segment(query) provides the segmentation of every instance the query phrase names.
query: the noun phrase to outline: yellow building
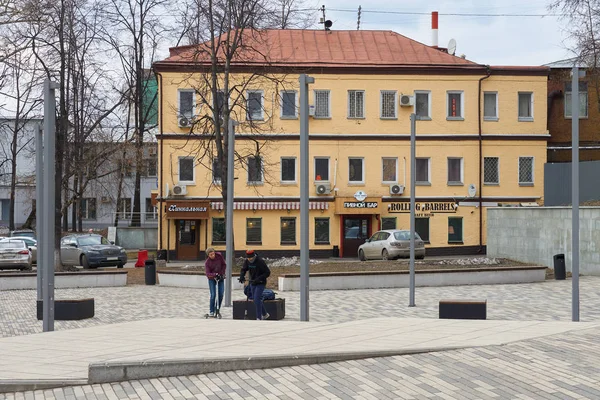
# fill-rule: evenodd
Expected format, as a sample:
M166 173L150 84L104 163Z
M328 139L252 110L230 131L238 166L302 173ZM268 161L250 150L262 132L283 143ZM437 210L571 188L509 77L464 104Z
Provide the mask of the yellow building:
M235 249L253 248L267 256L299 254L299 149L298 75L305 72L316 79L310 88L310 257L356 256L358 245L379 229L409 229L410 165L410 113L417 113L416 185L417 231L427 243L427 255L485 252L485 209L490 206L538 202L543 194L543 168L546 158L547 67L493 67L477 64L389 31L333 31L271 30L263 32L265 45L260 54L232 64L232 81L245 83L243 97L248 104L235 118L242 123L236 128L236 151L247 160L246 168L236 168L234 225ZM198 259L207 247L225 250L224 215L218 173L214 171L206 135L196 135L187 124L207 112L205 95L198 92L194 82L202 81L206 64L199 61L195 46L172 48L170 57L153 65L159 77L160 130L159 139L160 178L157 199L160 205L159 248L169 250L172 259ZM248 80L249 73L260 70L264 77ZM249 130L248 119L261 130Z

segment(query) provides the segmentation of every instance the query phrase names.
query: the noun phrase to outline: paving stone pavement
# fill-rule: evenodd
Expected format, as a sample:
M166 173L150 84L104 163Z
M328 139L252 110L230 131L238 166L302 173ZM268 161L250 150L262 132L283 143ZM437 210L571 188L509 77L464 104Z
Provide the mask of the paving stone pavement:
M191 399L327 399L331 398L374 399L600 399L600 329L571 332L568 337L556 335L504 345L433 353L264 370L236 371L195 376L134 381L0 395L0 399ZM310 293L310 321L339 322L380 316L436 318L438 301L444 298L488 298L488 319L525 320L571 320L571 280L518 285L469 286L415 289L417 307L408 308L408 289L324 291ZM85 297L91 296L96 298L96 318L84 321L57 321L55 328L59 330L153 318L195 318L205 313L209 294L204 290L135 286L122 288L56 290L56 298ZM42 331L41 322L35 321L35 291L0 291L0 336L25 335ZM581 321L600 321L600 277L581 277ZM280 292L280 297L286 297L286 319L299 319L299 292ZM231 308L224 308L224 318L231 318ZM234 299L243 298L240 292L234 294Z

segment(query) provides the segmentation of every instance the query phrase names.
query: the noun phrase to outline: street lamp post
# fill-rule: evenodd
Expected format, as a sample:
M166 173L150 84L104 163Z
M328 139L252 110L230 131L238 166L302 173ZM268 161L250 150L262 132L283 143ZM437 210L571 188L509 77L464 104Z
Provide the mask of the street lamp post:
M229 118L228 123L227 182L226 219L226 262L227 266L226 270L225 291L225 307L231 307L232 287L232 270L234 265L233 220L234 190L234 167L235 145L235 136L234 127L236 123L233 119Z
M579 305L579 185L579 88L579 80L580 76L577 64L577 59L572 69L571 108L572 106L572 204L572 254L571 258L572 262L572 321L579 321L580 312Z
M410 182L411 187L410 200L410 251L409 274L409 307L415 307L415 209L416 197L415 199L416 185L416 121L419 117L413 112L410 116L411 128L410 147L411 151L410 160L411 169Z

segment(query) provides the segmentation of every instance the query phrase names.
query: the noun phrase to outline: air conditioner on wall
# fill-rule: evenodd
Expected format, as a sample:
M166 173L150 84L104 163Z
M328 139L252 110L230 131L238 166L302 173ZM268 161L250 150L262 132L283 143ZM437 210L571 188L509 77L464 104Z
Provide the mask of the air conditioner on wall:
M174 195L179 196L183 196L187 194L187 187L184 185L179 185L174 185L171 192Z
M393 195L402 195L404 191L404 186L402 185L397 184L393 184L391 185L390 186L390 194Z
M157 147L149 147L148 150L148 154L151 155L156 155L157 153Z
M400 96L400 106L413 106L414 104L414 96L401 94L403 95Z
M309 105L308 115L314 117L315 115L315 106L313 105Z
M108 203L112 202L112 201L111 197L107 196L102 196L101 198L101 202L104 203Z
M316 184L316 191L317 195L326 195L331 193L331 184L326 182L322 183L320 183Z

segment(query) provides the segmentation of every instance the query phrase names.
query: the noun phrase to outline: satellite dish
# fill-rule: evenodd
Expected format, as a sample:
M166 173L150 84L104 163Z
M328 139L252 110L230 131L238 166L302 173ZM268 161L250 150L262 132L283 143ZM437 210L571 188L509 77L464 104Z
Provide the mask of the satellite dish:
M333 24L331 20L326 20L324 23L325 28L326 28L328 31L330 27L331 29L332 24Z
M475 196L477 191L476 190L476 186L473 184L469 184L468 189L468 196L472 198L473 197Z
M451 38L448 44L448 48L447 49L449 54L454 55L456 51L456 40Z

